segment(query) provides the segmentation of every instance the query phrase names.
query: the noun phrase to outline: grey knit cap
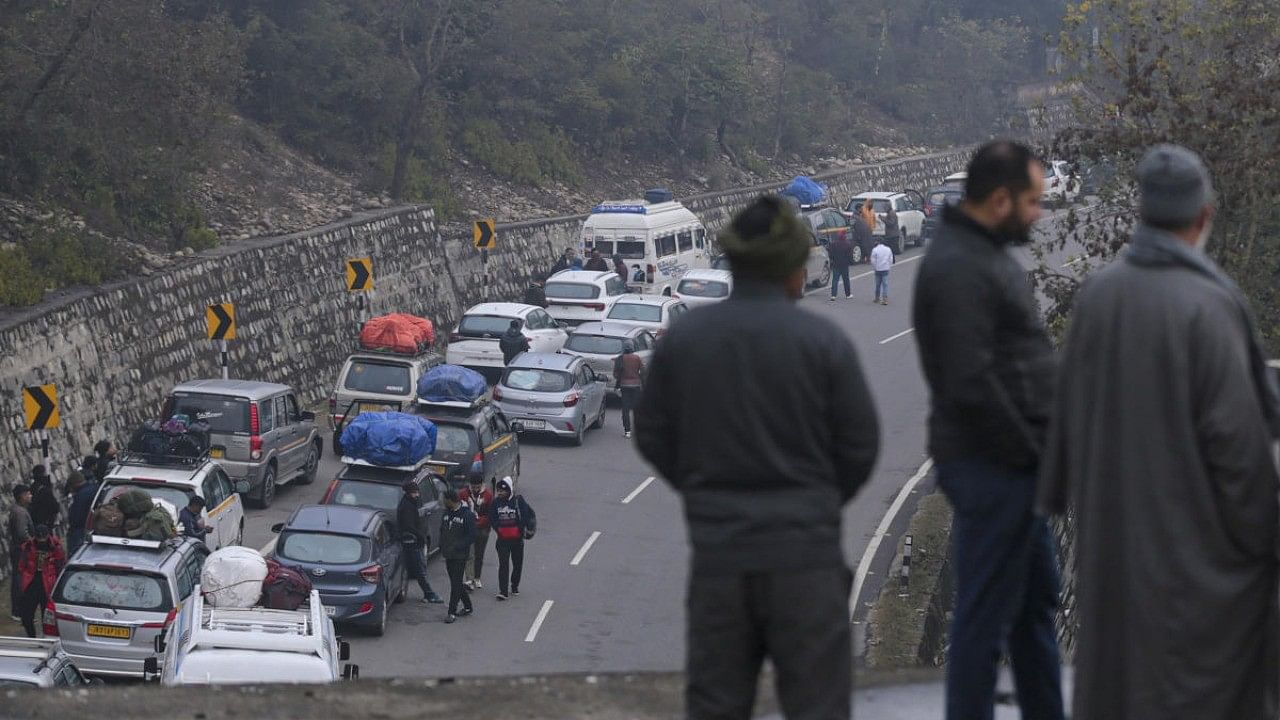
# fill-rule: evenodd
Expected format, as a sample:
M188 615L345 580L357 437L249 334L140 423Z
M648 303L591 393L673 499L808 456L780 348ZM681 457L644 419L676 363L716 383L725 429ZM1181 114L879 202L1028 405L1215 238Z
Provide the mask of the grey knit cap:
M1196 153L1184 147L1170 144L1161 144L1151 148L1136 167L1140 199L1140 213L1143 220L1162 225L1186 225L1194 222L1204 208L1213 202L1214 196L1212 180L1204 162Z

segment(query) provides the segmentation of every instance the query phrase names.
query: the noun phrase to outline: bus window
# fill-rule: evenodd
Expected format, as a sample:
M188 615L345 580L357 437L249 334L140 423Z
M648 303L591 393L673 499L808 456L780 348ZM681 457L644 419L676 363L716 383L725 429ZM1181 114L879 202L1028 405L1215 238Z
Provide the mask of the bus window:
M691 231L681 231L678 236L678 247L680 252L686 252L692 250L693 246L693 236Z
M676 254L676 245L677 243L675 235L666 235L655 238L656 257L664 257Z

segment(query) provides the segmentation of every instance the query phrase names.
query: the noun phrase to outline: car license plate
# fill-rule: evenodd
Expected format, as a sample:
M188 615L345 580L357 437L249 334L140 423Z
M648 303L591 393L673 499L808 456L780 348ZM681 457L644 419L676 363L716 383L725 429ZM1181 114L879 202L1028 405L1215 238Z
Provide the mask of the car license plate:
M132 629L128 627L107 625L91 624L87 626L86 634L91 637L98 637L129 640L131 636Z
M521 422L526 430L543 430L547 427L545 421L541 420L522 420Z
M390 409L388 405L384 404L370 403L358 403L358 413L373 412L382 412Z
M430 464L426 467L428 467L429 471L433 473L438 475L443 476L447 475L449 469L445 466L432 464Z
M334 606L324 606L325 612L327 616L332 617L336 615L337 608Z
M222 448L211 448L209 452L209 456L214 459L221 459L225 457L225 450Z

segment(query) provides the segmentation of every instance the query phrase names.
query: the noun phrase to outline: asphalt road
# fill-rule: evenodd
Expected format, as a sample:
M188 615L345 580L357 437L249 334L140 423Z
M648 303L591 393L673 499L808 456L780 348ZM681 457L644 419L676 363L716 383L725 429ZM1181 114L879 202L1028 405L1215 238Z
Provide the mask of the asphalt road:
M474 594L476 613L452 625L443 624L444 607L418 604L419 590L411 585L409 602L392 607L387 634L379 639L339 629L353 644L353 657L364 677L437 677L541 673L681 670L683 662L684 595L688 569L688 542L678 498L655 474L621 432L620 416L614 407L603 431L590 432L583 447L529 437L523 439L521 490L539 514L539 535L527 544L522 594L507 603L496 602L496 555L490 545L483 576L484 589ZM851 567L865 569L863 588L853 614L859 620L891 561L896 543L918 497L931 490L931 478L924 471L928 396L919 367L910 319L910 298L922 251L914 248L901 256L891 275L889 307L872 304L873 278L867 265L853 268L853 299L828 302L829 289L815 289L801 303L805 309L830 318L853 339L879 409L883 446L873 477L845 511L844 549ZM282 487L271 510L249 512L244 544L261 549L274 540L269 525L285 520L295 506L317 501L338 469L336 458L326 452L317 482L310 487ZM447 596L447 580L442 562L434 557L428 565L432 586ZM904 486L915 479L914 490L895 503ZM1053 261L1060 266L1071 258L1062 252ZM897 511L882 524L891 506ZM878 548L864 559L872 543Z

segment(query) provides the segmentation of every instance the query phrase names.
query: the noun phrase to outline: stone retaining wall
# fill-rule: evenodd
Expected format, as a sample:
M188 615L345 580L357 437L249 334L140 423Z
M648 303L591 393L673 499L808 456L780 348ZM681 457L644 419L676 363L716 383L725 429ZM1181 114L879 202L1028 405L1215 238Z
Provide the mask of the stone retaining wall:
M484 292L479 254L471 247L469 226L438 226L429 207L412 206L356 216L321 228L269 240L230 244L201 254L164 273L64 294L42 305L0 316L0 483L0 519L12 498L7 491L40 458L23 426L21 387L54 382L60 395L62 427L51 432L55 477L64 480L74 461L101 438L125 439L130 429L157 412L165 392L181 380L218 376L217 351L205 335L204 306L217 302L235 302L238 338L230 342L232 376L290 383L310 403L326 396L352 343L359 321L371 315L400 310L431 318L439 328L450 328L464 309L483 299L518 299L533 272L547 270L563 247L576 241L583 216L553 218L499 226L498 247L489 258L490 288ZM923 189L966 164L969 149L820 174L840 204L861 190ZM714 231L758 193L780 189L776 184L684 198L684 202ZM362 296L344 290L345 259L372 256L375 290Z

